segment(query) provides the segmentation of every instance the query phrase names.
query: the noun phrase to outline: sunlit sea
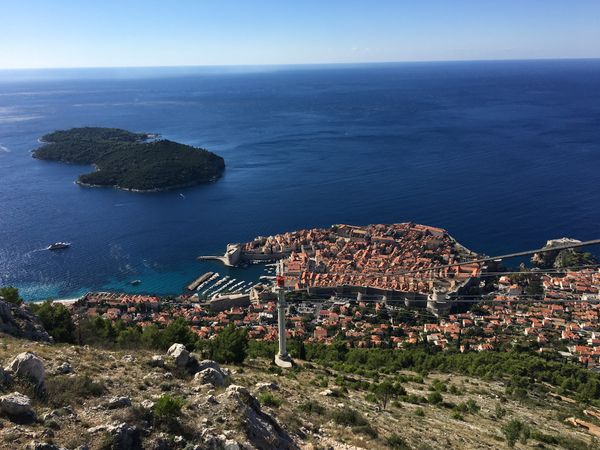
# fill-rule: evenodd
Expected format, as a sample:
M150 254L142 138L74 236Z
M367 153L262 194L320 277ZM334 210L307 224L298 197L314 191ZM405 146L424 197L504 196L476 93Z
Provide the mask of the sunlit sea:
M251 281L264 273L261 267L226 269L217 263L196 261L198 255L223 253L226 244L295 229L328 226L335 223L369 224L412 221L443 227L468 248L491 255L540 247L548 239L566 236L581 239L600 238L600 60L563 61L416 63L366 65L159 69L100 69L25 71L0 71L0 285L17 285L27 300L72 297L89 290L120 290L178 295L189 281L209 270ZM133 131L160 133L165 138L208 149L226 158L226 174L219 182L171 192L146 194L78 187L73 180L92 168L34 160L30 154L40 136L51 131L81 126L119 127ZM42 249L55 241L71 241L72 248L52 253ZM134 278L143 281L137 287L130 284Z

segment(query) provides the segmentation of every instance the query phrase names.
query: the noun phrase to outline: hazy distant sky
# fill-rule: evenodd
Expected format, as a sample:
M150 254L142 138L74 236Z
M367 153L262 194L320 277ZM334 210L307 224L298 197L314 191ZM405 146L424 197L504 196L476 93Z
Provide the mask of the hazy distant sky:
M119 66L147 66L318 63L432 60L550 58L577 58L600 57L600 0L229 0L0 0L0 68Z

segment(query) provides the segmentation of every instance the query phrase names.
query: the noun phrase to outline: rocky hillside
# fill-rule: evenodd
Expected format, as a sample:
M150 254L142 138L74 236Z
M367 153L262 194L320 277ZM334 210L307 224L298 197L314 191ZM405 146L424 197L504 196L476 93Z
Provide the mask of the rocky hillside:
M51 341L52 339L46 331L37 316L32 313L30 307L23 303L12 303L0 297L0 332L13 336L20 337L31 340L40 341Z
M597 420L592 409L585 414L579 406L568 399L532 395L526 402L506 398L503 384L468 377L431 374L424 378L414 373L403 373L403 395L399 397L374 396L372 392L359 388L370 381L306 363L284 373L265 359L249 359L243 365L223 367L212 361L202 360L177 343L164 355L148 351L127 352L38 342L1 337L0 357L5 369L0 373L0 448L71 449L251 449L384 448L413 449L501 449L513 444L515 448L554 448L585 449L598 448L592 434ZM577 421L586 424L590 430L577 425Z

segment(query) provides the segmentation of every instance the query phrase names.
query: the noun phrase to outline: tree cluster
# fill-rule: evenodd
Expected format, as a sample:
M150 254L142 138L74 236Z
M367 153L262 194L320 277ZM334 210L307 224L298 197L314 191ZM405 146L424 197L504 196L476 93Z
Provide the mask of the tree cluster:
M129 132L121 129L88 127L54 132L42 137L44 145L33 152L33 156L40 159L79 164L93 164L97 170L80 176L78 181L84 185L101 186L112 186L124 189L143 190L160 190L193 185L214 180L221 175L225 167L223 158L208 151L167 140L146 141L147 135Z

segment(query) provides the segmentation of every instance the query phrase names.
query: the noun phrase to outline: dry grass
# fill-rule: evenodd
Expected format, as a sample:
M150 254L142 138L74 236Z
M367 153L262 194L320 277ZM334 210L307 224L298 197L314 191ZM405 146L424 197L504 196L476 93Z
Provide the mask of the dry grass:
M271 395L281 402L266 401L263 409L273 416L307 448L319 448L341 444L371 449L390 448L388 438L394 436L413 449L508 449L500 430L501 424L513 418L518 418L540 432L590 442L591 436L566 424L561 419L575 414L572 405L553 399L534 399L526 404L508 400L501 402L505 388L500 383L484 381L461 376L431 375L422 383L408 382L402 384L409 395L427 398L434 380L438 379L456 387L451 392L442 392L444 404L438 406L393 400L384 412L366 398L369 391L350 389L346 392L335 383L337 373L315 366L290 372L278 373L267 360L250 360L243 366L243 373L236 373L239 369L231 365L233 382L247 387L258 396L254 387L257 382L275 382L280 388ZM101 433L91 434L86 431L90 427L122 421L142 426L151 420L140 408L141 401L148 399L156 400L166 392L185 400L181 422L196 433L202 432L202 426L211 426L221 433L223 425L206 406L205 398L211 392L200 390L189 377L168 376L168 370L150 367L146 364L154 352L136 351L134 363L123 360L124 351L111 351L62 345L49 345L7 338L0 338L0 361L4 365L19 352L32 351L45 360L49 386L53 387L52 399L36 401L34 406L39 417L60 405L70 404L76 412L76 419L59 418L53 423L34 423L15 430L6 419L0 419L0 449L9 445L17 449L50 428L55 443L71 449L82 444L99 449L105 436ZM113 396L129 396L134 407L111 411L97 407ZM471 398L481 408L474 413L462 410L460 419L450 405L468 402ZM52 375L53 369L64 361L70 362L74 370L74 375ZM319 393L326 388L339 390L338 396L323 396ZM89 379L106 389L101 392L85 384L84 379ZM496 418L499 404L507 412L501 419ZM530 439L528 447L518 444L516 448L529 448L538 443ZM355 411L359 419L353 420L347 411ZM236 436L241 436L242 430L233 430ZM557 448L546 444L546 448Z

